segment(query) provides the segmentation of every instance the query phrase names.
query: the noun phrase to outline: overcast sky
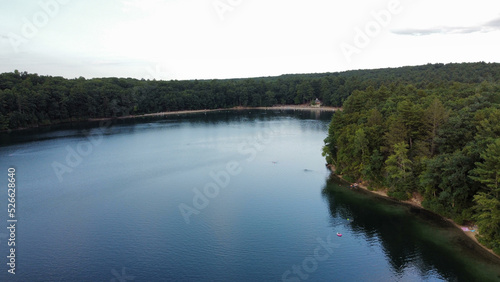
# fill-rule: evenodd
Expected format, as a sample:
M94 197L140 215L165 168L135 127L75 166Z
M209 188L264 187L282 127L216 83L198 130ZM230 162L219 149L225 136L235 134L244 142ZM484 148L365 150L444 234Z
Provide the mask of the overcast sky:
M0 72L25 71L42 75L54 75L70 78L81 77L127 77L151 79L197 79L269 76L293 73L331 72L357 69L392 67L433 63L466 62L500 62L500 0L463 1L459 0L300 0L44 0L24 0L14 1L0 0Z

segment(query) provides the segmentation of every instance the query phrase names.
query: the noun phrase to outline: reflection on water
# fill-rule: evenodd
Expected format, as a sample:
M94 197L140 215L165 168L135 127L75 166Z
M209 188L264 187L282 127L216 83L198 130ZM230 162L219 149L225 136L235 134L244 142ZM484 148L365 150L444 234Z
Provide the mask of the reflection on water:
M357 236L363 236L367 241L380 243L393 271L397 275L402 274L408 269L417 269L421 277L428 277L439 273L444 279L454 281L486 281L500 279L500 260L486 252L469 240L465 235L446 220L428 211L394 202L377 196L367 195L368 192L359 189L355 191L348 189L349 185L332 174L322 193L328 201L332 218L350 219L348 223L349 229ZM477 264L476 259L488 264L489 265Z

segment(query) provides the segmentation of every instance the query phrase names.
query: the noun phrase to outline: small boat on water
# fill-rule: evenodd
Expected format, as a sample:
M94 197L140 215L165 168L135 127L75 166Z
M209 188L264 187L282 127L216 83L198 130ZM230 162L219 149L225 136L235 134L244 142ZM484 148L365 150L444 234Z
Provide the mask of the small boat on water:
M342 234L338 232L337 231L337 236L340 237L342 237Z

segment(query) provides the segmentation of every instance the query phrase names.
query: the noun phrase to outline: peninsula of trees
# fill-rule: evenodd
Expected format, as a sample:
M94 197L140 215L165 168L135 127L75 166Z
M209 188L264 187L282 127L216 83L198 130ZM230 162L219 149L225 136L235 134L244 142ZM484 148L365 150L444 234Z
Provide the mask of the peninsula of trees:
M364 182L371 189L387 188L389 196L403 200L419 195L423 197L422 206L452 219L459 224L468 221L475 222L479 228L479 241L500 255L500 74L498 64L461 64L444 66L436 65L415 68L427 68L419 80L385 82L380 85L372 85L362 90L354 90L343 104L343 111L333 115L323 153L329 163L335 167L336 173L353 182Z

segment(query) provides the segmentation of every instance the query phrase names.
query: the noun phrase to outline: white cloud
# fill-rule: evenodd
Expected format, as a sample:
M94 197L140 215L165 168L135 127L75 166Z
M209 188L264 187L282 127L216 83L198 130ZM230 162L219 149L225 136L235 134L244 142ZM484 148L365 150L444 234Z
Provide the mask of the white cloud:
M441 26L437 27L414 29L416 28L397 29L393 30L393 33L403 35L414 35L418 36L434 34L466 34L480 32L491 32L500 30L500 17L497 17L479 25L467 26Z
M479 60L500 61L494 48L498 49L499 7L496 0L461 1L399 0L404 11L391 18L390 25L384 28L348 63L339 48L341 42L352 42L356 28L362 28L373 19L372 13L386 9L391 0L338 1L326 0L296 1L232 0L115 0L105 1L90 0L86 1L71 1L60 8L58 14L32 38L22 45L18 53L14 52L8 39L9 34L21 32L24 18L30 19L41 9L37 2L28 3L7 2L8 8L0 10L0 57L5 59L0 66L0 72L18 70L70 77L89 77L112 76L148 78L152 69L162 69L162 78L178 79L262 76L292 73L320 72L438 62ZM233 4L232 9L225 12L223 21L213 6L214 1ZM401 34L433 34L422 37L401 36Z

